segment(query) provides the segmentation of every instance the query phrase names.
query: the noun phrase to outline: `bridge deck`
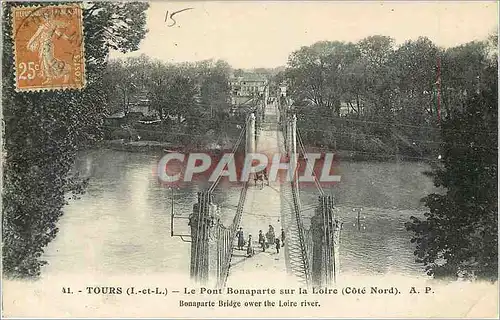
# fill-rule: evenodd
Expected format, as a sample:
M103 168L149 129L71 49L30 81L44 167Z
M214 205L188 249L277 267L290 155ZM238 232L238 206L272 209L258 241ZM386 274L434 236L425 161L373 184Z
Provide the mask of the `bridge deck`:
M280 252L276 254L276 245L272 245L263 253L258 243L258 234L261 229L264 235L268 230L270 225L274 226L276 237L280 237L282 225L281 216L281 190L279 182L271 181L268 187L265 183L263 189L258 182L256 187L252 180L248 191L240 225L243 229L245 241L249 240L247 235L251 234L255 255L247 258L246 250L240 251L234 248L229 275L226 286L259 286L271 284L293 286L297 281L295 277L287 274L285 248L281 247ZM277 131L277 111L275 105L269 105L265 112L265 121L268 125L262 128L256 149L257 153L267 153L271 159L273 154L281 152L278 140L279 135Z

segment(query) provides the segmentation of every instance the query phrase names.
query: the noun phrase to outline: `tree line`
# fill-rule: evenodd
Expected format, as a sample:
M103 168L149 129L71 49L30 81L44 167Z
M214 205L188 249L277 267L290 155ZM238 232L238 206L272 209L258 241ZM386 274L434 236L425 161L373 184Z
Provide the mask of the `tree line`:
M410 157L425 158L438 149L441 142L439 130L439 121L460 111L459 106L473 94L489 85L492 75L490 70L493 60L491 53L496 48L491 40L475 41L451 48L441 48L425 37L407 41L398 47L393 39L387 36L375 35L363 39L356 43L349 43L337 41L323 41L301 48L290 55L286 70L277 75L276 79L287 83L290 97L294 100L294 108L298 116L298 127L302 132L304 142L336 149L360 151L371 155L399 153Z
M462 72L461 79L458 73L454 79L456 86L468 77L476 81L475 88L470 87L468 92L450 91L448 112L441 123L440 130L442 143L440 147L442 159L428 175L433 178L435 186L444 189L444 193L433 193L422 199L429 210L422 218L412 217L406 225L407 230L413 233L412 242L416 244L416 261L424 264L427 273L437 278L448 278L485 279L491 281L498 281L498 77L498 35L492 35L489 39L491 47L495 48L483 64L475 66L481 70L472 72L473 65L467 66L456 63L457 73ZM471 63L478 54L470 49L467 54ZM458 48L452 51L455 58L462 49Z
M415 246L414 254L417 262L423 264L428 275L438 278L456 278L498 280L498 79L498 34L483 41L475 41L447 49L440 48L424 37L408 41L396 48L393 39L383 36L368 37L354 44L335 41L324 41L299 49L290 55L287 69L277 76L277 82L287 82L294 103L292 107L298 115L298 126L305 143L321 145L338 150L347 149L366 152L372 160L378 154L402 153L420 159L435 152L439 154L432 163L432 169L424 174L431 177L441 192L431 194L422 199L429 210L421 217L412 217L406 224L406 229L413 234L411 241Z
M189 144L202 145L213 142L223 145L237 135L237 125L241 123L243 118L240 114L235 115L231 113L231 90L229 82L233 71L231 67L227 62L220 60L208 60L189 63L170 64L141 55L142 56L111 60L108 64L104 78L108 88L107 101L109 114L120 110L126 116L130 112L134 98L143 97L152 114L148 119L160 121L146 126L135 121L131 124L144 139L166 141L181 145Z
M82 90L58 90L43 92L15 92L13 43L12 34L12 10L13 6L40 5L40 3L8 2L2 4L3 42L2 74L4 131L3 149L4 153L3 170L2 219L2 263L4 275L11 277L37 277L45 262L42 257L45 248L58 234L58 221L68 200L73 197L78 197L85 189L88 182L71 172L78 150L94 144L102 138L103 119L106 113L106 88L102 85L110 49L125 52L137 50L140 42L146 34L146 11L150 4L143 2L126 3L116 2L86 2L82 4L83 9L85 60L87 86Z

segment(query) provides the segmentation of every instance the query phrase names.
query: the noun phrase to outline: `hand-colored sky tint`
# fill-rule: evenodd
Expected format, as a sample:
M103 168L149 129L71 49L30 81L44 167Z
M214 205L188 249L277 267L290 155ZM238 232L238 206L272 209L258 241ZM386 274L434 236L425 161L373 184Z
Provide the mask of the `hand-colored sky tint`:
M142 53L167 62L195 61L212 58L227 60L234 68L273 67L285 65L289 54L302 46L323 40L335 40L355 42L370 35L379 34L393 37L398 45L409 39L415 39L419 36L426 36L439 45L446 47L454 46L474 40L482 40L498 28L498 7L495 1L447 1L437 2L326 1L247 1L224 1L162 2L151 2L147 25L149 32L141 43L139 51L127 55L138 55ZM188 8L194 8L174 15L177 24L169 28L174 22L165 18L167 11L171 13ZM111 57L123 57L123 54L113 53Z

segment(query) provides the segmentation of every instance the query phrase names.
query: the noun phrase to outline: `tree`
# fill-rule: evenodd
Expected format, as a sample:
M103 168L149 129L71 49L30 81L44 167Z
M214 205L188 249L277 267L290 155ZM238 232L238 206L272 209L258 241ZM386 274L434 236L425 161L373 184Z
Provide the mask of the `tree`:
M442 60L442 90L443 106L446 113L451 113L455 111L457 107L461 106L470 94L476 93L484 71L487 64L488 56L487 43L482 41L474 41L446 50Z
M108 109L114 111L122 111L125 116L127 116L129 112L132 97L136 94L140 92L142 85L148 77L146 75L148 62L146 58L142 56L138 58L130 57L124 60L117 59L109 61L103 79L104 88L108 91Z
M124 75L124 68L122 60L110 60L107 65L103 78L102 82L104 90L106 93L106 99L107 113L110 114L121 111L124 111L124 106L126 102L126 97L122 91L117 88L116 83L116 79L123 79Z
M497 160L498 154L497 150L498 84L496 75L498 71L496 60L491 60L486 70L491 75L489 83L485 84L480 91L469 94L461 108L457 108L455 112L442 122L443 154L442 167L436 169L431 173L435 185L446 190L445 194L431 194L424 199L426 205L430 210L423 219L411 217L411 222L407 223L407 229L415 234L412 241L417 243L415 254L417 262L422 262L425 266L428 274L437 277L471 277L495 280L498 278L498 253Z
M4 150L5 154L3 177L4 184L2 221L3 225L3 270L6 276L21 277L32 277L40 274L40 268L47 262L39 260L45 247L58 233L57 223L69 196L81 194L87 182L70 173L78 150L93 143L101 137L103 116L106 111L107 92L103 88L103 74L106 67L108 54L111 49L127 52L137 49L140 41L147 31L145 28L147 3L131 3L107 2L85 3L83 14L85 33L84 39L87 83L86 88L80 91L75 90L19 93L14 91L12 41L12 6L27 4L10 2L3 4L3 95L3 112L5 124Z
M170 113L169 106L165 99L165 93L168 89L168 87L172 81L172 72L168 69L166 65L159 61L156 61L151 64L150 68L151 72L150 77L147 83L148 96L151 102L152 107L155 109L160 120L165 121L163 120L169 119L168 116Z
M367 61L369 66L373 68L379 68L384 66L389 60L393 51L394 41L391 37L379 35L373 35L375 36L370 36L363 39L358 42L358 46L360 49L362 55Z
M393 71L392 64L394 49L394 40L390 37L378 35L374 35L363 39L357 43L361 54L358 70L362 70L363 81L361 86L363 90L361 94L365 109L365 114L367 117L380 119L386 122L391 122L393 118L392 110L394 106L393 94L395 75Z
M347 84L344 80L346 77L346 73L359 55L359 50L354 44L335 41L324 41L313 44L311 47L303 47L290 55L286 73L290 86L291 94L296 101L305 101L320 106L325 107L338 116L340 112L340 103L347 98L344 90Z
M199 108L196 108L195 101L196 88L193 79L185 76L183 72L180 72L173 76L172 81L164 94L166 103L167 105L171 106L170 115L177 117L178 124L184 121L185 118L189 116L194 116L199 117Z
M414 41L410 40L406 42L395 51L392 59L397 83L396 84L399 99L397 111L401 119L409 123L430 124L426 121L430 118L435 120L435 102L434 93L436 86L438 72L437 67L439 57L441 53L435 44L427 38L421 37Z
M223 113L227 113L229 109L230 96L229 75L230 77L231 67L224 61L218 61L214 64L210 64L205 72L204 77L200 81L200 96L201 104L209 111L208 114L212 117L217 114Z
M233 71L233 75L236 77L240 77L244 75L245 71L242 69L236 69Z
M408 40L392 54L390 66L392 77L391 89L392 117L396 122L411 126L403 126L394 128L395 135L400 138L395 140L402 143L402 147L415 150L417 154L424 152L432 152L438 145L414 145L409 140L426 141L439 141L438 116L438 98L440 66L440 60L444 51L436 46L432 41L425 37L420 37L416 40ZM429 130L428 127L432 127L436 129ZM408 140L409 144L403 141Z

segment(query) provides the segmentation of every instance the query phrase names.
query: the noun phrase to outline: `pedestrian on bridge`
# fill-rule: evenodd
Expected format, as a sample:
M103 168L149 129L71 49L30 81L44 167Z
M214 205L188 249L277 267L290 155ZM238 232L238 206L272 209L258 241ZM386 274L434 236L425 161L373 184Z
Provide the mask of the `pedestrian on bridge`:
M281 230L281 244L283 248L285 244L285 232L283 228Z
M263 253L264 251L265 253L266 247L266 243L265 238L262 232L262 230L259 230L259 244L261 245Z
M239 229L239 230L236 235L238 239L238 250L243 250L244 248L244 236L243 231L241 226Z
M279 254L280 247L281 247L280 243L280 239L278 238L277 237L275 241L277 254Z
M266 235L268 240L268 242L270 245L274 243L275 243L275 234L274 229L271 224L270 226L269 224L269 229Z
M247 249L247 257L250 257L254 255L255 253L255 252L252 245L252 237L253 236L249 235Z

